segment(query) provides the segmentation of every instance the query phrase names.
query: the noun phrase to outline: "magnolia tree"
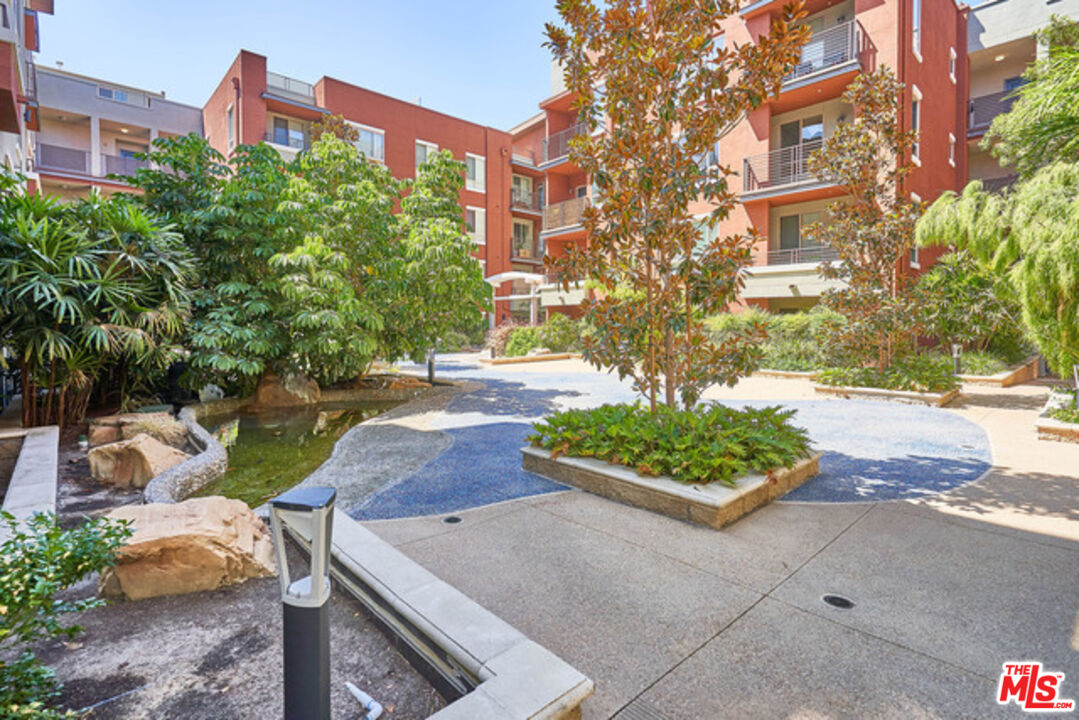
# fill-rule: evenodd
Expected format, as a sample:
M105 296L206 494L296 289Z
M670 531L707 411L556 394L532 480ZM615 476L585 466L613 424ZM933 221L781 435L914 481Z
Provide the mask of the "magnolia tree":
M839 125L819 150L808 159L809 168L820 180L835 183L845 192L843 198L829 205L825 220L808 226L805 233L811 242L832 247L839 256L838 262L821 263L820 276L843 281L842 287L825 292L822 303L846 317L848 323L831 327L831 341L839 343L852 359L874 362L881 369L889 367L898 350L912 339L916 329L911 308L908 278L901 271L901 263L914 244L914 228L923 207L903 190L903 180L913 168L910 156L916 133L903 129L901 116L903 87L887 67L859 76L844 90L843 101L855 107L855 119Z
M631 377L654 411L661 396L667 405L693 405L707 385L732 382L751 371L760 354L755 344L764 331L756 325L717 342L703 327L703 317L723 310L738 297L741 269L750 263L755 232L703 239L701 225L688 208L698 198L715 205L705 224L712 229L732 211L736 196L728 189L729 167L699 163L731 127L778 89L797 61L808 32L791 24L801 13L800 6L790 5L755 42L737 46L715 42L725 19L739 14L738 0L612 0L598 5L591 0L562 0L557 5L565 26L547 25L548 45L562 64L582 122L594 131L571 140L570 158L591 177L596 201L583 217L590 243L553 264L564 278L585 277L598 292L583 305L595 330L582 347L589 363L615 369L621 377Z
M388 348L397 348L390 355L406 355L417 361L427 355L429 380L434 380L433 351L440 339L462 328L474 326L482 320L484 310L490 309L491 289L484 279L482 266L473 255L474 243L465 232L460 196L463 185L464 165L445 150L434 154L421 166L408 194L401 200L400 243L397 272L401 285L402 301L387 309L386 333L394 335L385 342Z

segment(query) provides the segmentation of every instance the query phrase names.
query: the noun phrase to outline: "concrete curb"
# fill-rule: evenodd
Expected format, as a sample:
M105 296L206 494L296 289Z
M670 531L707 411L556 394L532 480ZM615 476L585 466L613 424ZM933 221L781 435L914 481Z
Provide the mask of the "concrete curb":
M1038 375L1038 357L1032 357L1023 363L1006 371L987 376L982 376L962 374L958 375L959 379L964 383L1002 387L1009 387L1036 379Z
M23 442L3 501L2 510L12 515L20 523L39 513L55 513L58 481L59 431L57 425L5 431L3 437L23 437ZM0 541L7 539L7 527L0 527Z
M420 657L461 694L460 698L430 717L440 720L517 720L579 718L581 703L593 692L593 681L453 587L443 581L341 511L334 510L331 574L348 592L358 599L384 628L392 629L398 641L407 644L406 656Z
M759 369L753 373L753 376L772 378L789 379L804 379L813 380L817 377L818 371L788 371L768 369Z
M800 461L790 468L778 468L764 475L753 474L738 478L734 487L720 483L700 484L682 483L665 476L649 477L640 475L628 467L610 464L596 459L562 456L551 459L549 450L527 446L521 449L523 468L543 476L615 500L683 520L719 529L788 492L818 474L821 453Z
M854 396L863 399L874 399L939 407L943 407L959 397L960 393L958 389L942 393L928 393L908 391L898 391L879 388L852 387L846 386L834 386L814 384L814 392L821 394L835 395L847 398Z
M547 354L515 357L479 358L478 360L481 364L492 365L514 364L550 361L581 358L583 356L579 353L549 353Z

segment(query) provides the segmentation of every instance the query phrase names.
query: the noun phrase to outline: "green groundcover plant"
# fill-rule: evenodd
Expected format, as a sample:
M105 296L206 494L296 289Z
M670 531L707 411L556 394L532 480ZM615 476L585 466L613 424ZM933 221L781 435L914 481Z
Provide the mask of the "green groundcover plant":
M849 367L829 368L818 373L817 381L822 384L832 386L878 388L887 390L938 393L947 392L959 388L959 380L954 374L951 359L947 356L931 354L922 354L905 357L897 360L889 367L883 370L875 367Z
M1062 422L1068 423L1079 424L1079 407L1073 399L1061 406L1050 409L1047 415L1052 419Z
M653 413L638 402L631 404L611 404L591 409L574 409L555 414L535 424L535 433L528 438L532 445L550 450L553 458L563 455L594 458L630 467L643 475L664 475L685 483L722 482L733 486L736 477L749 472L765 472L778 467L789 467L810 454L808 432L790 423L795 411L774 407L736 409L716 404L704 404L685 410L660 405Z
M71 529L62 529L53 515L39 514L20 525L9 513L0 513L0 520L9 532L9 538L0 545L0 700L0 720L19 718L51 719L77 716L51 707L61 690L52 669L40 664L30 648L34 643L53 638L74 638L82 629L76 625L62 625L61 615L81 612L103 604L98 598L71 599L57 595L91 573L113 564L117 550L131 533L126 524L99 518L89 520Z
M987 376L1003 372L1009 369L1009 363L997 353L989 352L969 352L961 354L961 372L968 375Z

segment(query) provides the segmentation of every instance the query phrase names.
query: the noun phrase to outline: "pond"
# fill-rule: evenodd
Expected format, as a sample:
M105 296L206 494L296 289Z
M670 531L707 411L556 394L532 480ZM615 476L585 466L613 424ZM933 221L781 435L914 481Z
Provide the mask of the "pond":
M298 483L315 470L331 455L336 441L350 428L395 407L399 402L353 402L281 409L243 410L236 413L215 415L199 421L226 446L229 456L229 468L223 476L198 491L195 496L221 495L242 500L253 509Z

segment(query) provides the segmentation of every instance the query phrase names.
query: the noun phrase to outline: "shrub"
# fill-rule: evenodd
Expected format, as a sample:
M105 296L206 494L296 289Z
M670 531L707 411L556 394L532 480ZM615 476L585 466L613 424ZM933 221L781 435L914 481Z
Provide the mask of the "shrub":
M522 326L514 329L511 333L505 348L505 355L510 357L517 356L524 356L530 351L541 346L540 335L540 328L536 326Z
M506 347L513 331L521 326L512 320L508 320L491 330L489 330L486 336L485 349L492 350L495 356L504 356L506 351Z
M579 351L581 342L581 330L580 323L561 313L553 313L548 318L545 324L539 327L540 346L547 348L553 352Z
M985 352L964 352L961 357L961 371L965 374L983 376L993 375L1007 370L1009 365L1004 359L995 353Z
M535 424L535 433L528 438L532 445L550 450L553 457L564 455L595 458L630 467L644 475L665 475L686 483L722 482L733 485L735 477L751 471L765 472L777 467L789 467L809 454L809 440L806 431L790 424L795 411L777 407L734 409L716 404L703 404L687 411L662 405L653 413L639 403L607 405L592 409L563 411Z
M864 387L903 391L941 393L959 388L959 379L954 375L951 357L934 354L924 354L906 357L896 361L889 367L883 370L873 367L853 367L829 368L818 373L817 380L822 384L833 386Z
M728 313L714 316L706 323L718 340L756 324L763 324L767 330L767 339L763 347L765 354L760 366L768 369L792 371L812 371L840 364L842 360L833 345L822 339L827 336L829 330L844 323L846 319L838 313L819 305L807 311L793 313L771 314L754 307L738 314Z
M1064 405L1050 409L1048 413L1048 417L1061 422L1079 424L1079 406L1077 406L1075 400L1072 399Z
M74 638L81 630L79 626L61 626L60 616L99 606L103 602L95 597L74 600L57 598L57 594L91 573L113 564L117 550L131 532L125 524L97 517L69 530L61 529L53 515L37 514L21 525L10 514L2 513L2 520L9 532L9 539L0 545L0 657L15 659L0 661L0 717L59 718L65 714L45 707L59 695L60 686L52 670L40 664L28 647L35 642L56 637Z

